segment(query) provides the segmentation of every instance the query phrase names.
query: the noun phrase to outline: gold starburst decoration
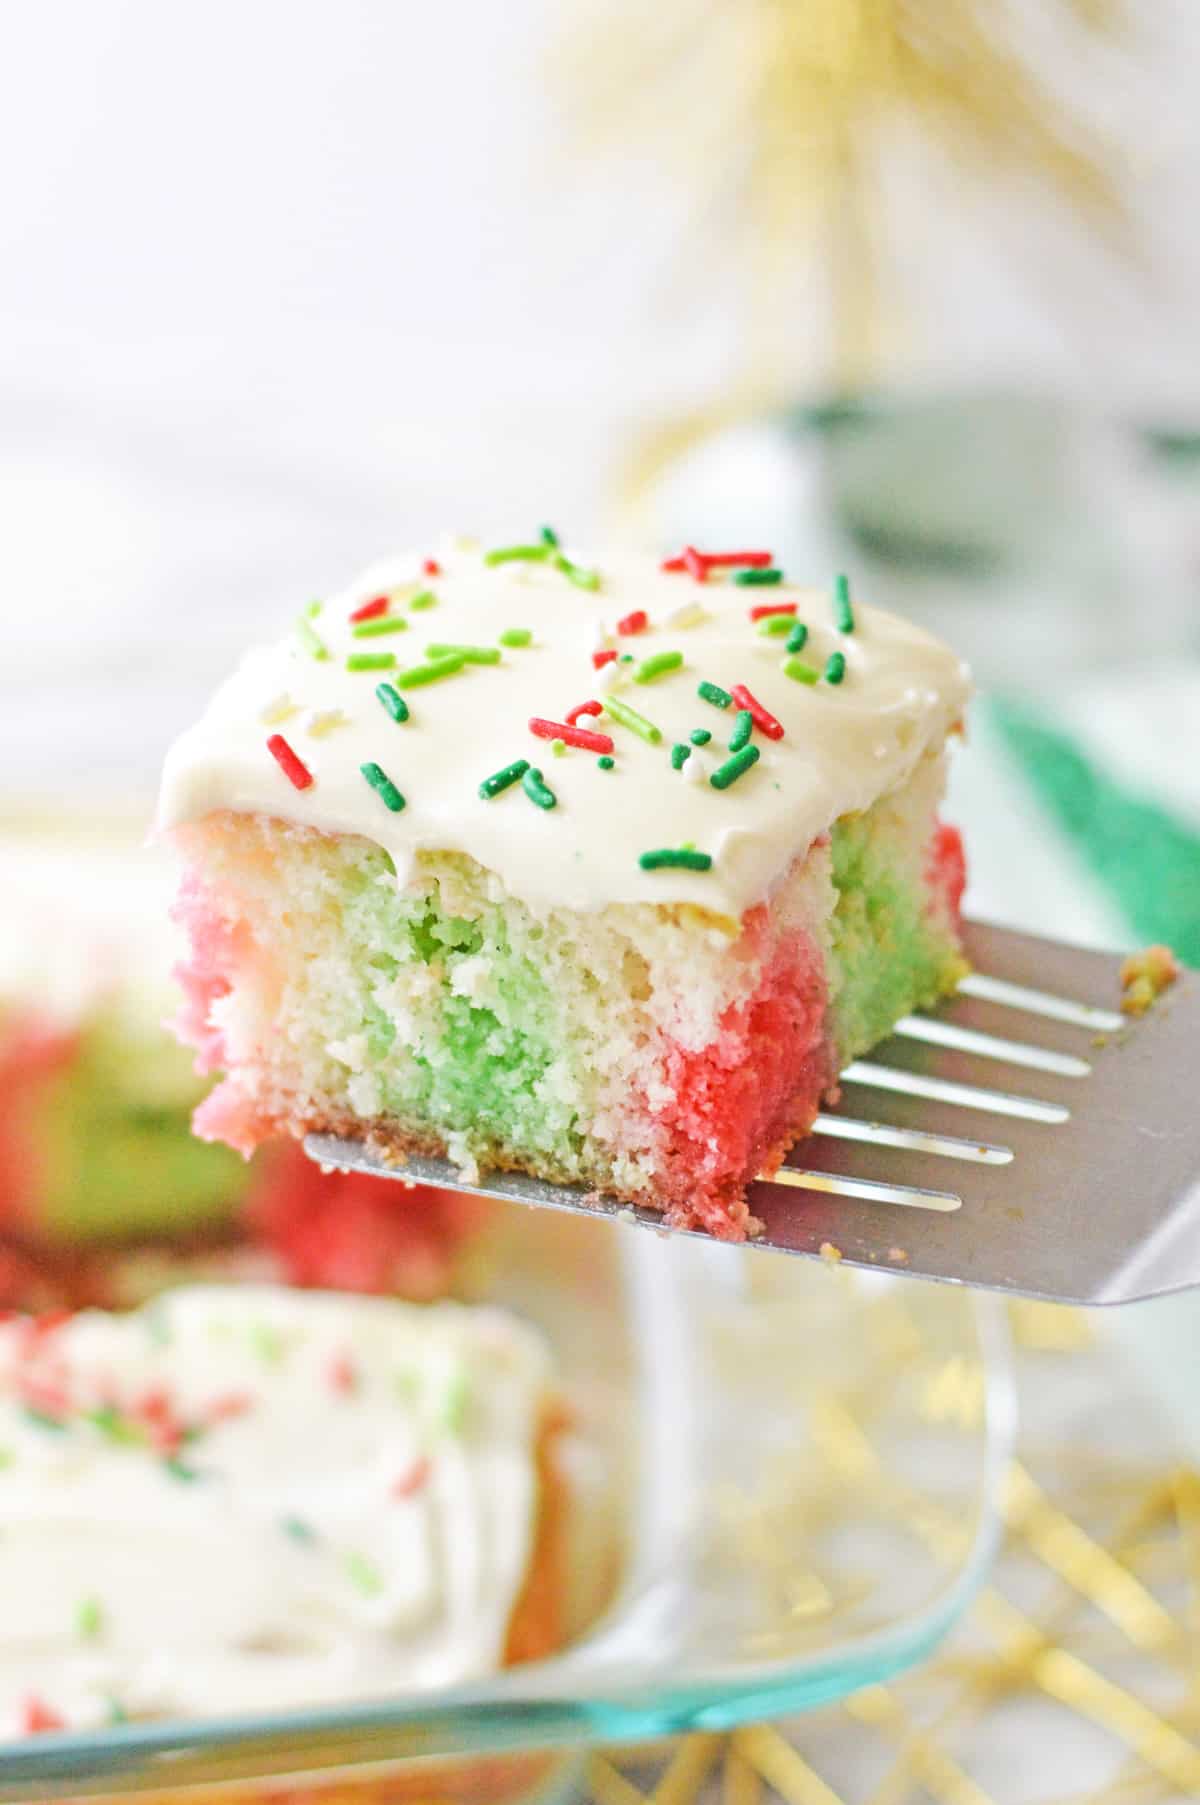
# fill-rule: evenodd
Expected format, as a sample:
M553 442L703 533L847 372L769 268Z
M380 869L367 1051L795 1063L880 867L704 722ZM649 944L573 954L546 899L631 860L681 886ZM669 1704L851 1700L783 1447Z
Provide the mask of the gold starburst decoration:
M888 157L908 134L963 178L1026 183L1031 202L1054 204L1071 226L1121 243L1124 223L1111 149L1078 107L1071 107L1040 68L1054 51L1057 67L1076 71L1120 25L1113 0L1056 0L1039 9L1010 0L653 0L588 0L561 54L585 143L644 144L650 158L679 164L692 190L710 269L713 247L738 270L744 356L736 393L695 417L668 424L644 451L638 474L644 480L714 428L778 400L796 378L796 282L820 283L826 319L822 375L838 391L858 388L881 374L888 230L881 190Z

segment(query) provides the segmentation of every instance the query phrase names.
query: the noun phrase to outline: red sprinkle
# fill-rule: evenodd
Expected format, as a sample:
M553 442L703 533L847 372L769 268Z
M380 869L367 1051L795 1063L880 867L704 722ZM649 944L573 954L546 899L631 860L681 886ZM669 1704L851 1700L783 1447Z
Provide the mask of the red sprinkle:
M757 727L768 737L774 740L781 740L784 735L784 729L781 723L763 707L744 685L732 685L730 693L739 707L750 712Z
M427 1482L431 1472L431 1462L427 1456L420 1456L413 1463L406 1473L402 1474L393 1484L391 1491L392 1497L399 1500L408 1498L419 1492Z
M33 1734L57 1731L66 1728L65 1720L39 1697L34 1694L28 1694L23 1702L21 1712L21 1729L23 1734Z
M649 625L648 614L643 610L634 610L617 622L617 634L628 635L642 633Z
M343 1353L334 1357L329 1366L329 1381L335 1391L345 1394L353 1392L357 1386L357 1375L356 1370L348 1355Z
M389 605L389 597L385 594L381 594L362 604L349 615L350 622L358 622L377 617L385 613Z
M147 1389L137 1400L133 1406L132 1413L149 1423L161 1423L170 1419L173 1413L172 1401L166 1388L161 1386Z
M432 558L426 558L422 564L423 573L429 576L438 576L442 574L440 565L438 561Z
M663 561L661 568L669 572L679 572L692 569L689 559L699 561L707 569L733 567L768 568L773 564L773 554L768 551L739 551L708 553L699 553L692 547L687 547L681 555Z
M575 725L580 716L599 716L603 710L600 702L595 700L588 700L578 705L567 712L564 720L571 725Z
M795 616L797 609L797 603L788 604L764 604L753 607L749 610L749 617L751 621L757 621L774 616Z
M616 649L605 649L592 652L592 659L593 667L598 670L616 659L618 655Z
M302 791L312 786L314 781L312 774L282 735L277 733L270 736L266 743L268 749L295 788Z
M687 546L682 555L683 566L687 571L697 582L702 583L707 581L709 561L693 547Z
M603 754L611 754L615 748L611 736L563 723L559 723L534 716L528 723L531 731L538 737L549 740L560 739L570 745Z

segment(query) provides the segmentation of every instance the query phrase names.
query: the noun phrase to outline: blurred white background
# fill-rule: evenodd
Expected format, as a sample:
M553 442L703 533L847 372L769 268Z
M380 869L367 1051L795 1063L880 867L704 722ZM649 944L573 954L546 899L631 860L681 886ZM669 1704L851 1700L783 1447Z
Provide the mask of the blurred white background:
M140 0L43 0L0 8L0 559L7 654L0 662L0 739L6 784L127 783L148 791L163 742L250 635L387 546L463 525L486 531L548 516L582 538L608 522L614 469L638 427L718 394L739 366L737 291L718 233L681 264L689 232L708 230L705 195L639 144L586 153L562 48L569 39L629 30L634 11L539 0L453 0L434 8L377 0L220 0L201 6ZM912 147L898 142L886 167L904 381L1016 380L1175 418L1200 418L1200 251L1193 228L1198 117L1191 91L1200 13L1176 0L1086 69L1062 68L1064 87L1088 78L1131 148L1128 184L1146 233L1143 271L1120 271L1078 247L1006 191L970 203ZM819 297L798 282L794 393L822 384ZM759 457L732 510L753 531L756 504L774 519L789 494Z

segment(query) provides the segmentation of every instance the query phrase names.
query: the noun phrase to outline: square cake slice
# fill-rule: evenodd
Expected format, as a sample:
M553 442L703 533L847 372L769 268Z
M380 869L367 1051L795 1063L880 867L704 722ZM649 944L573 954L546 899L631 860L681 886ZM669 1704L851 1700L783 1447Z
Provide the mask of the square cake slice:
M581 566L547 538L483 552L470 543L381 565L301 617L287 641L251 652L167 758L159 817L186 864L179 912L192 937L180 1030L223 1081L197 1112L197 1131L248 1151L265 1136L319 1131L362 1138L389 1152L445 1152L464 1169L514 1168L665 1212L668 1223L738 1240L753 1229L744 1194L808 1129L843 1065L958 981L962 851L956 832L938 822L947 736L959 728L970 684L959 659L919 628L853 600L843 578L826 591L800 587L759 552Z

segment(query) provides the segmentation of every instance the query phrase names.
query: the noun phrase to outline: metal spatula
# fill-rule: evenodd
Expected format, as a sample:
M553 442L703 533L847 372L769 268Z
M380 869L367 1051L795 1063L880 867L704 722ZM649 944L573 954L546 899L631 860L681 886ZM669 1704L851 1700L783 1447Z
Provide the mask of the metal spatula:
M1200 975L1185 973L1149 1014L1133 1022L1115 1011L1120 959L974 922L965 932L974 972L937 1012L906 1018L868 1061L855 1061L842 1075L843 1095L772 1180L753 1186L750 1207L766 1226L752 1248L848 1262L1079 1304L1121 1303L1200 1284ZM411 1157L401 1169L384 1165L358 1143L314 1134L305 1149L320 1164L593 1215L601 1211L664 1232L659 1213L587 1200L585 1192L517 1174L491 1173L472 1186L444 1159Z

